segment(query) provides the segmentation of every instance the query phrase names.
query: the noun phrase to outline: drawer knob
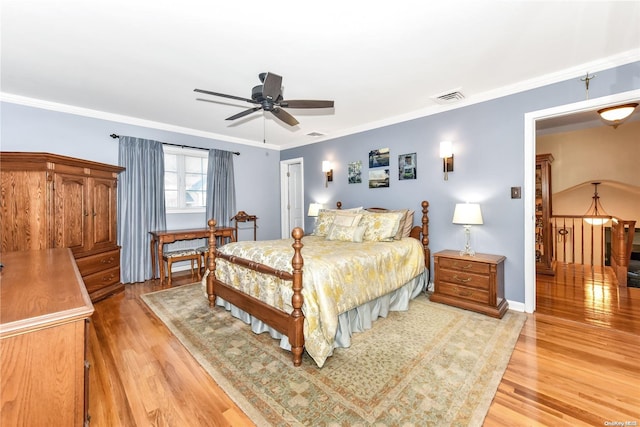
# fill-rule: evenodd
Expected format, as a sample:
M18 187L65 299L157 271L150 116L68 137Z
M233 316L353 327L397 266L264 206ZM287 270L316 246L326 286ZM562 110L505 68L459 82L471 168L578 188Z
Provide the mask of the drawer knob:
M102 259L101 262L103 264L109 264L113 263L115 259L114 258L113 256L112 256L107 259Z
M471 277L463 278L461 278L456 275L455 274L454 279L462 283L466 283L471 281L472 279Z
M467 291L461 291L460 290L459 295L463 297L468 297L472 295L472 293Z

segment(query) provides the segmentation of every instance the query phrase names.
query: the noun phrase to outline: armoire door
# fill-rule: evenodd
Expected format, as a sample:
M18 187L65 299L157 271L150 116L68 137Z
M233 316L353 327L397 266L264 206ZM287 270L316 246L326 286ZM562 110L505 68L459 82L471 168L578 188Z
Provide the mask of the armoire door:
M90 215L91 217L91 234L90 249L98 249L104 247L112 247L116 245L117 236L116 221L117 214L116 207L117 200L116 179L89 178L90 201L91 207Z
M88 203L88 186L87 178L82 176L59 173L55 173L54 182L54 246L71 248L74 253L86 251L90 244L90 240L88 235L90 215Z

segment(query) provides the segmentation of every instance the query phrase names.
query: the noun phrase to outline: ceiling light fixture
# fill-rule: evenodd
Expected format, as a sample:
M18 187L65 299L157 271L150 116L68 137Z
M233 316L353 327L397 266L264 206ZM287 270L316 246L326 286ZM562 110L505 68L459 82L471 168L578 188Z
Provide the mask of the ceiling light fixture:
M592 204L584 216L584 221L592 225L600 226L606 224L609 220L612 217L606 213L599 202L599 198L597 188L600 182L591 182L594 186L594 192Z
M606 123L616 128L626 120L634 111L638 107L639 103L630 103L622 105L609 107L598 110L598 113L602 119Z

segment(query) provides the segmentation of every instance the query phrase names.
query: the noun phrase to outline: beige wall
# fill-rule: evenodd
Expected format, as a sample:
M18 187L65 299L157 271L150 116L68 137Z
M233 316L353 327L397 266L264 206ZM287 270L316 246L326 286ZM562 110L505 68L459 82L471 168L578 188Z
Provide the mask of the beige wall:
M627 220L637 220L636 228L640 227L640 121L623 124L616 129L610 126L606 126L540 136L536 139L536 150L537 154L550 153L555 157L552 166L552 214L557 215L582 215L587 211L592 201L594 187L591 183L595 181L601 182L598 188L601 204L608 214Z

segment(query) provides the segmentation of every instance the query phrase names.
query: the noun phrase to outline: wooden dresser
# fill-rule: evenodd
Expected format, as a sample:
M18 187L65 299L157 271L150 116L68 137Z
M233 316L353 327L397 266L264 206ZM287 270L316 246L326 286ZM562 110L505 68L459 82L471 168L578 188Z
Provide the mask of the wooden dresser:
M2 252L33 250L64 247L72 250L91 299L95 301L123 289L120 279L120 248L117 244L117 176L124 168L54 154L30 152L0 152L0 227Z
M460 255L458 251L446 250L434 254L434 291L430 298L431 301L443 303L478 312L494 317L501 318L508 309L508 304L504 296L504 256L476 253L475 256Z
M88 321L94 309L79 273L70 249L61 249L0 253L0 261L4 266L0 275L0 398L0 426L83 426L88 419L88 365L86 361Z

